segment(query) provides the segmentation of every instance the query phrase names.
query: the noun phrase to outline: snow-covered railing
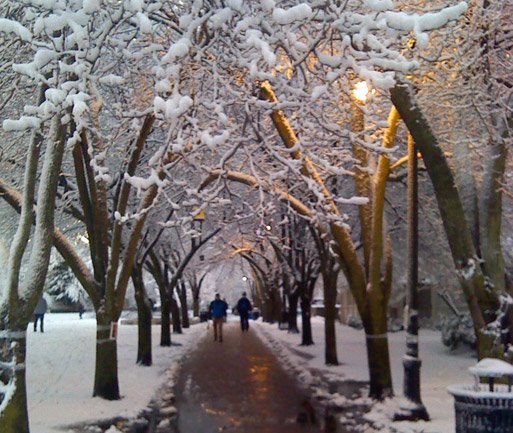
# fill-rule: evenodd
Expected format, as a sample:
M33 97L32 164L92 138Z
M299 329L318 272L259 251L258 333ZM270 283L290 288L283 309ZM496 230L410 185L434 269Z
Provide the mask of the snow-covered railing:
M474 384L448 386L448 392L455 398L456 433L508 433L513 431L513 394L512 390L513 376L513 366L501 360L486 358L468 369L475 378ZM505 380L508 384L496 383L497 379ZM484 378L487 383L481 383Z

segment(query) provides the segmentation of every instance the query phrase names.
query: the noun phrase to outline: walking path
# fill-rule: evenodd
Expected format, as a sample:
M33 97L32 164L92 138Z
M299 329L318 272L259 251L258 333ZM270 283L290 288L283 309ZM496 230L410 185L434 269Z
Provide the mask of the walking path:
M317 433L321 431L317 426L302 426L297 423L297 417L306 398L305 391L301 390L293 379L284 372L271 352L255 335L253 331L242 333L238 325L234 323L228 323L224 328L224 342L214 342L212 329L206 332L197 349L188 355L181 369L175 390L179 433L212 433L216 432L239 433Z

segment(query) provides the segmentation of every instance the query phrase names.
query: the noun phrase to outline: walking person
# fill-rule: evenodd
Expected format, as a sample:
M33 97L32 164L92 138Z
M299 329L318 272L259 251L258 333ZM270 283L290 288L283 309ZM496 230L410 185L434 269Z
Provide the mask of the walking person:
M252 308L251 302L249 300L246 296L246 292L243 292L242 295L237 304L237 310L239 314L240 318L241 329L243 332L249 330L249 313L251 312Z
M43 296L39 299L39 300L35 308L34 313L34 332L38 331L37 330L37 326L38 320L40 323L40 332L43 333L44 331L44 316L47 310L47 303Z
M209 309L213 320L214 336L214 341L223 342L223 337L222 330L223 324L227 316L228 305L223 299L222 301L218 292L215 296L215 300L211 302Z

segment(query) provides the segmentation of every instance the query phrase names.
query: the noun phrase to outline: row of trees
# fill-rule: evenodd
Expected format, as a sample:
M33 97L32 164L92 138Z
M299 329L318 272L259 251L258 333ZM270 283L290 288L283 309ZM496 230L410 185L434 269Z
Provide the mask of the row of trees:
M0 34L20 59L2 53L2 115L6 131L31 131L28 148L23 133L12 133L1 164L12 173L25 166L22 185L13 178L0 180L2 198L21 211L17 232L11 243L0 311L1 374L0 421L6 432L29 432L25 384L25 331L33 309L42 292L52 244L68 264L93 303L98 323L94 396L119 399L115 340L108 339L111 325L119 319L130 278L134 285L142 323L138 361L148 364L148 302L142 273L148 269L160 289L164 318L173 306L172 294L194 254L215 230L200 240L191 224L207 208L216 228L231 226L242 232L256 215L275 229L265 249L228 244L246 259L253 273L266 317L275 318L281 309L275 286L281 285L293 312L300 301L303 313L303 344L312 343L308 319L314 283L322 276L328 312L326 362L337 363L333 322L337 275L341 269L353 294L365 328L372 397L381 398L392 394L387 335L387 304L392 288L392 245L384 221L385 188L393 152L402 142L394 139L402 118L407 128L399 134L404 143L409 132L417 144L434 188L459 279L475 323L480 355L502 354L510 341L498 340L494 329L508 326L511 318L500 309L502 300L509 300L506 268L501 256L501 198L511 118L509 35L504 16L512 6L507 2L439 3L437 12L423 13L424 3L403 1L396 7L389 1L302 3L294 1L247 2L212 0L158 3L134 0L103 4L93 1L31 3L3 2ZM444 156L453 141L459 153L470 138L485 142L491 165L482 172L480 212L477 208L477 181L456 175ZM442 119L436 104L454 100L439 87L444 79L466 104L451 107ZM376 90L371 100L360 102L350 91L359 76ZM196 239L181 258L173 257L174 231ZM446 141L447 118L455 124L465 117L480 126L457 131ZM78 250L73 235L86 234L88 241L87 255ZM163 325L162 344L170 343L169 322ZM429 44L428 33L432 32L443 43ZM60 228L53 226L57 207ZM20 278L25 265L32 273ZM298 327L291 314L289 328Z

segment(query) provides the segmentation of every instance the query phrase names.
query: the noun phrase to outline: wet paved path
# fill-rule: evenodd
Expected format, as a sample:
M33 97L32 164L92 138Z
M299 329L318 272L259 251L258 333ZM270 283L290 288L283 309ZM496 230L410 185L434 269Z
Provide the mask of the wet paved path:
M212 327L195 350L186 359L180 372L175 390L179 433L213 433L217 432L236 433L320 433L319 429L311 426L303 427L296 423L296 418L301 404L305 397L304 392L300 390L294 380L282 370L273 354L254 334L254 329L243 334L237 323L227 323L224 328L224 339L222 343L214 342Z

